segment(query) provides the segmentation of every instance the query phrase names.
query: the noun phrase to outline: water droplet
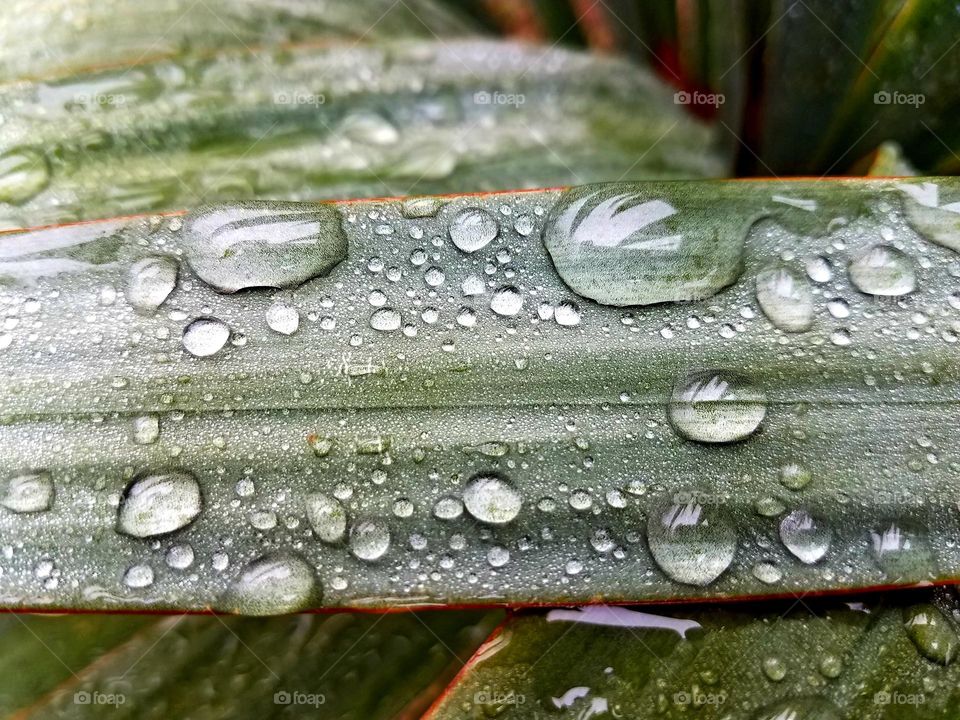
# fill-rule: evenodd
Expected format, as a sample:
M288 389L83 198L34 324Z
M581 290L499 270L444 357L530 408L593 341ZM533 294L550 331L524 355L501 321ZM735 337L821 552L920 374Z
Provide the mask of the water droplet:
M508 563L510 558L510 554L508 550L500 546L495 546L488 551L487 556L488 563L493 567L496 568L502 567Z
M813 299L808 284L785 268L763 270L756 276L756 288L757 300L762 310L776 327L787 332L800 332L808 330L812 325L814 317Z
M534 229L534 221L530 215L522 214L516 217L514 224L514 228L517 233L522 236L525 237L531 234Z
M0 202L17 205L27 201L46 187L50 178L50 167L45 155L35 150L27 148L16 148L0 155Z
M195 273L205 282L220 292L232 293L244 288L259 287L290 288L327 273L347 256L347 238L342 228L339 211L333 205L279 202L270 201L211 206L192 212L186 223L185 244L187 261Z
M815 256L808 261L806 265L807 276L813 281L820 284L829 282L832 278L833 272L832 266L829 260L822 256Z
M211 317L201 317L188 324L183 332L182 343L185 350L197 357L208 357L214 355L225 346L230 336L230 329L227 324L217 318Z
M399 138L399 133L395 126L378 114L370 112L356 112L347 116L342 122L339 129L351 140L361 143L384 146L396 143Z
M315 600L319 600L320 590L312 567L297 555L283 553L263 556L247 565L225 594L220 604L222 609L239 614L261 616L290 613L305 609Z
M918 582L929 578L933 570L933 557L925 534L913 527L905 526L898 522L890 522L871 532L871 548L874 559L890 581L897 582L908 580Z
M762 661L763 672L771 681L778 682L784 679L786 675L786 668L784 664L779 658L770 656L766 658Z
M461 282L461 289L464 295L469 297L484 294L485 290L484 284L482 279L476 275L469 275Z
M812 477L810 471L804 467L796 463L788 463L783 466L780 471L780 483L785 487L791 490L796 491L801 490L808 485Z
M18 513L31 513L49 510L53 503L55 495L55 488L52 478L48 472L44 471L16 475L7 480L4 485L1 504L8 509Z
M559 303L554 310L554 318L558 325L568 327L572 327L578 325L581 319L581 311L579 305L573 301L565 300Z
M153 584L154 580L154 571L149 565L141 564L137 564L128 568L125 573L123 580L124 584L133 589L139 589L147 587Z
M904 624L908 635L923 656L941 665L949 665L954 659L960 646L960 639L950 622L933 604L925 603L904 608Z
M480 473L471 478L465 487L463 494L463 502L470 515L483 522L494 524L505 524L515 519L523 505L521 496L505 477L495 473Z
M790 552L805 564L813 564L823 558L830 547L833 531L820 520L804 510L795 510L782 519L779 530L781 540Z
M695 441L710 443L725 443L744 439L757 430L766 414L766 397L761 391L736 374L725 371L705 371L690 373L675 386L669 407L669 417L674 427L682 436Z
M842 298L833 298L827 302L827 309L831 316L837 319L844 319L850 316L850 305Z
M140 445L147 445L155 443L159 439L160 431L160 426L159 417L154 414L148 414L140 416L134 418L132 422L132 435L134 443Z
M390 545L390 532L386 525L377 520L360 520L351 527L349 537L349 543L352 553L358 558L365 561L376 561L386 553Z
M472 253L483 248L496 238L499 233L499 226L495 218L487 211L477 208L471 208L462 211L456 215L450 224L449 229L450 238L456 247L465 252Z
M188 544L178 544L170 547L167 552L165 558L168 566L172 568L181 570L189 568L194 563L195 555L193 548Z
M544 241L560 277L577 294L610 305L644 305L665 302L700 300L711 296L738 279L742 269L741 256L747 231L753 221L744 214L715 212L719 198L711 194L708 200L679 192L666 184L649 183L635 186L585 186L567 191L551 211L544 230Z
M431 287L440 287L445 281L445 274L441 268L437 266L430 266L424 273L424 280L427 285Z
M752 573L757 579L766 584L770 585L778 583L782 578L782 573L776 565L768 562L759 562L753 566Z
M848 273L851 283L860 291L866 294L881 296L901 296L912 292L916 287L916 278L911 260L901 251L889 245L875 245L848 265Z
M523 305L523 298L520 292L515 286L507 285L497 289L491 298L490 307L496 314L503 316L514 316L520 311Z
M839 677L843 669L842 661L837 655L828 654L820 661L819 670L824 677L832 679Z
M686 504L671 504L655 511L649 516L647 526L647 539L650 550L659 567L673 580L690 585L706 586L722 574L730 565L736 552L737 537L733 527L713 509L708 512L701 504L690 502Z
M124 492L118 511L117 530L129 535L142 538L169 533L184 527L198 516L202 508L202 499L199 485L193 476L183 471L146 472L131 481Z
M464 506L460 499L452 497L442 497L436 501L433 511L435 517L439 519L448 520L459 518L463 514Z
M291 335L298 331L300 320L300 315L298 309L284 302L278 301L270 305L265 312L265 319L269 328L278 333L286 335Z
M392 307L385 307L377 310L370 316L370 324L373 329L383 332L390 332L398 330L402 323L402 318L400 313Z
M327 543L336 543L341 542L346 532L347 518L346 511L337 499L321 493L308 494L305 502L307 519L318 538Z
M168 257L158 256L141 259L133 264L129 270L125 292L126 299L137 312L148 314L154 312L167 298L174 289L176 284L179 266L176 260Z

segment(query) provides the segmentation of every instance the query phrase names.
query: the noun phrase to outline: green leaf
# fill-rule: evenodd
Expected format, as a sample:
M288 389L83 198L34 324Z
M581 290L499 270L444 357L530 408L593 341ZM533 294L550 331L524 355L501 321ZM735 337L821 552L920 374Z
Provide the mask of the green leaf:
M742 718L749 720L929 719L954 717L957 698L958 666L952 663L958 648L955 592L922 592L852 603L808 599L800 594L785 602L725 609L670 608L650 611L604 606L552 610L544 615L522 615L510 619L484 644L428 717L432 720L497 717L506 719L615 717L702 718Z
M0 598L7 607L216 609L260 614L316 607L583 602L770 595L954 580L960 573L954 506L959 465L953 451L960 373L953 359L958 328L951 215L960 187L952 178L906 180L648 183L578 189L345 203L301 216L271 204L202 210L191 215L113 220L2 236L6 329L0 337L5 420L0 430L0 532L19 541L1 563ZM347 259L303 284L302 262L341 244L346 235ZM619 287L618 306L595 303L570 288Z
M264 620L194 616L155 618L114 616L78 617L9 616L1 629L5 650L0 687L0 713L23 718L161 718L177 717L216 718L302 717L311 712L330 718L418 718L495 625L499 614L463 613L304 615Z
M671 92L645 71L621 60L484 40L427 42L423 40L224 54L210 58L169 60L67 78L54 83L20 83L0 91L0 226L17 227L195 206L200 202L258 197L294 200L402 195L427 192L470 192L511 187L549 187L614 178L685 178L721 175L725 162L711 149L714 134L674 105Z
M332 39L392 39L405 36L427 39L470 33L475 26L449 5L431 0L356 0L347 4L291 0L251 3L232 0L206 0L196 3L185 0L160 0L148 3L123 0L107 3L90 0L69 0L69 15L65 15L64 4L55 0L13 0L5 6L0 31L0 65L4 82L26 78L45 79L77 74L81 69L137 65L163 57L179 58L217 53L234 48L270 48L303 41L322 42Z

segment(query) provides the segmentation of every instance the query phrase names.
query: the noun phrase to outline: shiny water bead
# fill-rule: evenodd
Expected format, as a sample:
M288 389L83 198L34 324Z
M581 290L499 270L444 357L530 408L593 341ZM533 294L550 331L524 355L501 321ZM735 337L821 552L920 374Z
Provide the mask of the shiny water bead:
M755 281L757 300L764 313L776 327L787 332L803 332L811 327L814 317L813 297L806 281L800 278L785 268L775 268L762 271L757 276Z
M146 472L132 480L125 490L118 509L117 528L120 532L136 537L144 538L173 532L191 523L202 511L202 498L199 485L192 475L184 471Z
M716 508L709 508L692 501L684 504L672 504L659 508L649 515L647 525L647 539L650 550L659 567L672 579L685 584L700 586L709 585L729 567L736 553L737 537L734 528Z
M680 380L675 386L669 406L669 417L674 428L683 436L692 440L708 443L726 443L744 439L758 429L766 413L766 398L764 393L750 384L747 380L732 372L711 370L691 373Z
M328 543L337 543L343 540L346 532L347 522L347 514L342 504L335 498L322 493L311 493L305 500L306 515L311 528L319 539Z
M326 274L347 256L347 239L342 227L339 210L334 205L267 201L250 202L209 206L191 213L186 220L184 239L187 261L193 271L205 282L220 292L232 293L245 288L266 287L286 288L295 287L314 277Z
M306 609L320 600L321 589L312 567L299 556L289 553L273 553L261 557L248 564L229 588L220 601L220 609L244 615L262 616L284 614Z
M450 237L454 245L465 253L473 253L483 248L496 238L499 233L499 225L493 215L485 210L478 208L469 208L458 213L451 222L448 229Z
M848 267L848 274L851 282L857 289L866 294L881 296L900 296L913 292L916 287L916 278L912 262L903 252L889 245L876 245L852 261Z
M362 520L357 522L350 528L349 537L349 545L352 552L359 559L370 562L378 560L386 553L389 548L391 540L389 529L381 520Z
M286 335L291 335L298 331L300 320L300 315L298 309L282 301L276 301L269 306L265 313L265 319L269 328L278 333Z
M16 475L6 480L2 485L0 505L17 513L34 513L49 510L53 503L55 495L55 487L50 473L45 471L40 471Z
M805 510L795 510L782 519L779 529L781 539L787 549L796 557L806 564L813 564L822 559L829 549L833 534L832 529L821 520Z
M162 256L146 257L134 263L128 272L125 296L130 305L138 312L146 314L156 311L164 302L176 287L179 265L173 258Z
M188 324L183 332L182 343L185 350L196 357L209 357L220 351L226 344L230 336L230 328L222 320L212 317L201 317Z
M509 523L517 517L522 505L521 496L506 478L496 473L481 473L470 479L465 487L463 494L463 503L470 515L483 522L494 524L502 524Z

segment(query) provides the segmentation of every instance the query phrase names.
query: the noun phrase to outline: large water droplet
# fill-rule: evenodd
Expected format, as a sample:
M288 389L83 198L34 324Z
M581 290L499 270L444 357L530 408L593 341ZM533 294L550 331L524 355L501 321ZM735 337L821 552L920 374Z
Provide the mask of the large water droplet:
M291 335L298 331L300 320L300 315L298 309L282 301L276 301L269 306L265 313L265 317L268 327L278 333L286 335Z
M756 278L756 291L758 303L763 311L775 326L787 332L801 332L809 329L813 323L814 313L813 298L808 284L784 267L761 271Z
M514 316L522 309L523 303L523 297L520 292L515 286L509 285L500 287L496 290L491 299L490 306L495 313L502 316Z
M900 296L913 292L916 287L916 278L911 260L901 251L889 245L876 245L852 261L848 267L848 273L851 283L860 291L866 294L881 296Z
M495 218L487 211L477 208L471 208L462 211L456 215L450 224L449 229L450 238L456 247L465 252L471 253L483 248L496 238L499 232L499 226Z
M185 350L197 357L208 357L214 355L225 346L230 336L230 330L226 323L214 317L201 317L188 324L183 332L182 343Z
M904 194L904 205L907 219L912 228L926 239L960 253L960 203L955 190L946 187L942 188L935 183L925 181L921 183L904 183L897 186ZM949 197L942 197L941 190L946 190Z
M505 477L495 473L480 473L471 478L466 485L463 494L463 502L470 515L483 522L494 524L502 524L509 523L517 517L522 505L522 497Z
M700 504L692 501L686 504L672 504L659 509L650 514L647 525L647 539L650 550L659 567L671 578L682 583L700 586L706 586L722 574L730 565L736 552L737 537L733 527L713 509L709 511Z
M313 493L306 497L306 512L308 520L315 534L323 541L329 543L339 543L345 535L347 520L346 512L340 502L334 498L321 493Z
M221 602L222 609L239 614L261 616L289 613L308 608L312 601L320 601L320 588L312 567L297 555L283 553L264 556L255 560L246 566L239 577L226 592Z
M202 499L199 484L193 476L183 471L147 472L131 481L124 493L119 507L117 527L118 531L141 538L169 533L186 526L198 516L202 508Z
M158 256L141 259L133 264L129 270L125 292L126 299L137 312L144 313L152 313L163 303L174 289L176 284L179 265L176 260L168 257Z
M691 373L678 382L674 389L669 408L669 417L675 429L686 438L700 442L715 443L733 442L747 437L759 428L766 412L766 398L763 392L749 384L746 380L732 372L711 370Z
M795 510L782 519L779 529L781 540L790 552L805 564L812 564L822 559L828 550L832 539L832 530L820 520L804 510Z
M125 573L123 579L124 584L133 589L139 589L147 587L153 584L154 580L154 571L149 565L141 564L135 564L128 568Z
M905 526L898 522L892 521L881 525L878 529L871 531L871 548L874 559L890 581L899 582L906 580L917 582L928 579L933 571L933 557L925 534L913 527Z
M0 504L12 511L20 513L29 513L46 511L52 506L55 494L55 488L50 474L45 471L40 471L13 476L4 483L3 494Z
M41 191L48 184L50 177L50 166L45 156L40 152L27 148L20 148L8 151L0 156L0 202L15 204L20 204L27 201Z
M643 305L664 302L697 300L709 297L736 280L742 270L741 256L747 231L755 218L746 213L716 212L718 199L713 192L737 192L736 188L721 190L715 186L701 196L664 185L649 184L626 187L619 183L615 186L585 186L567 191L551 212L544 229L544 241L560 276L574 292L602 303L614 305Z
M952 625L936 606L928 602L904 608L904 625L910 638L923 656L942 665L949 665L954 659L960 646L960 639Z
M376 561L384 555L389 548L391 540L389 529L381 520L362 520L355 523L350 529L349 538L350 549L357 558L366 561Z
M400 328L402 321L401 315L398 311L391 307L384 307L375 311L370 318L370 324L373 329L383 332L391 332Z
M187 262L200 278L220 292L232 293L244 288L259 287L289 288L297 286L310 279L327 273L347 256L347 239L342 227L339 211L333 205L281 202L248 202L234 205L220 205L203 208L191 214L186 223L185 244Z

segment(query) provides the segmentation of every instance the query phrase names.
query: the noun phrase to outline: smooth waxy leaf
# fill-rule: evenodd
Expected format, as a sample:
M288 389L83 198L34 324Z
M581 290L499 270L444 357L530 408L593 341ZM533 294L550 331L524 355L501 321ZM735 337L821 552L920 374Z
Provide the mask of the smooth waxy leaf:
M107 221L3 236L6 330L0 337L5 421L0 430L0 464L8 478L43 474L54 486L49 509L16 510L38 504L36 482L12 483L0 514L0 531L19 539L2 561L0 598L7 607L215 609L261 614L315 607L527 603L764 595L950 580L960 577L955 502L960 467L952 449L958 410L956 255L941 238L919 235L906 209L933 196L952 202L958 182L941 177L906 180L671 183L341 204L312 242L320 247L345 233L347 258L296 289L274 290L276 269L265 260L263 280L228 257L214 288L191 270L194 251L235 228L228 208L206 208L189 215ZM612 268L638 283L624 307L590 301L571 289ZM247 252L259 242L295 272L296 254L284 253L276 223L298 221L285 204L259 238L237 209ZM703 279L739 250L740 266L732 280L704 285ZM586 244L611 262L557 263ZM177 265L178 274L141 277L148 257ZM583 198L564 246L565 208ZM245 291L232 291L232 271L243 275Z
M0 91L0 224L8 228L177 208L230 198L314 199L555 186L613 178L683 178L721 175L725 162L711 149L713 133L675 106L671 92L647 72L625 61L517 44L478 40L355 44L159 61L134 68L109 69L56 82L20 83Z
M196 4L186 0L156 0L147 3L134 0L70 0L66 13L64 3L53 0L12 0L4 5L0 27L0 63L3 81L71 75L84 68L136 64L164 56L179 57L220 52L232 48L275 46L301 41L322 41L333 38L388 39L407 35L426 39L468 33L475 28L451 6L434 0L356 0L349 3L290 0L251 3L232 0L205 0ZM91 86L91 95L99 88Z
M162 618L123 616L75 617L7 616L0 630L5 649L0 682L0 713L7 718L205 718L286 718L301 717L393 719L419 717L496 624L498 614L450 613L372 615L368 614L306 615L265 620L193 616Z
M427 717L433 720L452 718L668 718L742 718L746 720L945 719L956 716L958 666L953 662L960 647L955 593L925 592L847 603L797 598L778 603L725 610L668 608L650 612L607 606L551 610L544 615L522 615L509 620L479 651Z

